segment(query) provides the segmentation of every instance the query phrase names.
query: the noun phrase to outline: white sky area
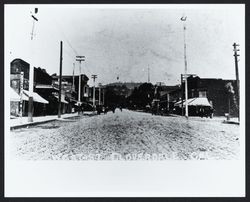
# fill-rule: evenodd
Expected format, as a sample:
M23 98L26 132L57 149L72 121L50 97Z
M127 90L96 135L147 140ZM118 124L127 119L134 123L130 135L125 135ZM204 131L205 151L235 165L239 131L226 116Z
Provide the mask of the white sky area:
M93 5L89 6L83 5L5 5L5 58L8 62L16 58L21 58L34 66L44 68L50 74L59 72L60 41L63 41L63 74L73 74L73 63L75 63L75 74L79 74L79 64L75 60L75 55L84 55L87 59L82 64L82 70L90 79L89 84L92 85L91 74L98 74L96 82L105 84L118 81L123 82L148 82L148 66L150 70L150 79L151 83L163 82L167 85L179 84L181 75L184 71L184 50L183 23L180 19L184 13L187 17L187 28L186 32L188 73L193 73L203 78L212 78L235 79L235 68L232 43L240 43L240 51L239 74L243 71L245 62L245 20L244 5L227 5L222 5L115 5ZM38 10L37 17L39 21L35 23L35 38L31 41L32 18L30 13L36 6ZM119 80L116 79L119 74Z

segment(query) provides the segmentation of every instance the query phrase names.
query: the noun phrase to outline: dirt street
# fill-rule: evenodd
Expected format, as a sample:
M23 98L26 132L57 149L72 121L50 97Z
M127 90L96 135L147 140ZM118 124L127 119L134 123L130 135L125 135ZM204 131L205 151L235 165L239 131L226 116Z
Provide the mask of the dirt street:
M51 159L56 160L178 160L201 159L238 159L240 150L239 139L239 125L227 124L222 123L222 120L216 118L212 119L206 118L192 117L187 120L183 117L154 116L150 114L125 110L121 111L117 109L115 113L109 112L108 114L89 117L85 116L80 117L63 121L56 121L23 129L18 129L10 132L11 153L13 158L29 160L47 160Z

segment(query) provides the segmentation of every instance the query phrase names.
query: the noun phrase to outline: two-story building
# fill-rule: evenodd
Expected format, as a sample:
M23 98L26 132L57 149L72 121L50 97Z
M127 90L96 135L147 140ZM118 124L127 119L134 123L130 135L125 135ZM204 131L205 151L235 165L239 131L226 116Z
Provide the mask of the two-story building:
M29 78L30 64L25 61L21 59L18 58L13 60L10 64L10 87L19 95L20 99L19 101L10 99L11 108L10 106L11 115L18 116L23 115L21 116L26 116L28 113L29 90ZM39 83L39 79L37 78L41 77L39 68L34 68L34 72L33 101L33 114L36 115L44 114L44 112L46 108L46 106L49 102L36 92L35 87L36 83Z

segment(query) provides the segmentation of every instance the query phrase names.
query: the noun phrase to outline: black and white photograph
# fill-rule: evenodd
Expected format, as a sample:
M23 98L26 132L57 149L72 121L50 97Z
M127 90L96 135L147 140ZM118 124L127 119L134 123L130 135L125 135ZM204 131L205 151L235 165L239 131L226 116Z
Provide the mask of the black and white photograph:
M172 175L173 186L168 193L159 182L161 196L185 196L189 194L195 196L206 196L206 191L213 196L244 196L245 108L245 9L244 4L211 4L207 5L185 4L169 4L159 5L149 4L133 5L35 4L7 4L4 9L5 105L5 152L7 193L11 196L21 195L22 188L18 189L15 179L31 181L35 181L37 172L41 172L40 181L43 174L56 181L57 177L50 174L60 172L66 173L66 168L76 176L78 165L88 170L82 174L92 176L90 169L95 173L94 164L101 170L101 165L114 166L114 176L127 177L134 180L141 176L151 176L153 185L158 178L152 177L147 166L145 173L141 169L143 165L158 166L159 173L166 172L163 176ZM220 181L216 186L221 186L222 192L200 188L201 192L191 186L184 191L177 189L180 176L175 179L174 175L183 175L184 180L187 171L207 178ZM74 193L79 196L89 196L96 191L97 196L115 196L126 192L126 184L111 191L101 190L100 184L96 190L90 182L87 190L76 189L62 193L66 196L70 196ZM40 196L46 193L50 196L56 195L60 192L59 188L53 193L49 190L50 184L43 193L40 188L29 189L31 196ZM127 196L143 196L144 189L132 187ZM233 168L236 172L231 177L231 184L222 181ZM217 166L223 163L226 169L216 170L213 165ZM108 175L105 167L102 172L107 174L106 179L113 171L109 170ZM166 165L166 171L161 167L157 165ZM97 180L91 181L90 177L85 177L94 184ZM51 173L48 165L54 166ZM145 183L146 177L142 181L138 180L141 184ZM18 175L23 169L25 174ZM72 182L77 179L68 177ZM152 188L152 197L156 192ZM23 196L29 196L26 190ZM223 184L230 186L227 190ZM199 169L200 164L205 170ZM181 167L184 173L180 174ZM31 183L26 187L32 187Z

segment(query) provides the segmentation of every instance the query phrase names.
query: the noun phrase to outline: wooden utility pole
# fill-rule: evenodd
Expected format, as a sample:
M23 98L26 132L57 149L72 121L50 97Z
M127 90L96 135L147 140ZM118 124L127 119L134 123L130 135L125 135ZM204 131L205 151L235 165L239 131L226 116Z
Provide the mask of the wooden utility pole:
M21 119L23 115L23 90L24 78L24 74L23 70L20 74L20 115Z
M184 114L183 101L183 96L184 92L183 87L183 74L181 74L181 104L182 108L181 106L182 110L182 117Z
M238 92L239 92L239 80L238 67L238 63L239 59L238 61L238 56L240 56L238 53L239 49L236 48L240 45L235 43L233 44L234 50L235 65L236 77Z
M34 81L34 70L33 61L32 59L29 71L29 93L28 110L28 122L33 122L33 111L34 107L33 103L33 99ZM34 38L34 36L35 22L38 21L38 20L35 14L37 14L38 10L38 8L35 8L34 13L30 12L33 14L31 16L33 20L32 23L31 41L31 47L32 45L31 52L31 56L34 52L34 47L33 49L34 43L35 42L32 42Z
M103 107L105 103L104 99L105 101L105 88L103 88Z
M185 72L185 77L186 77L185 80L185 115L187 119L188 117L188 100L187 102L188 98L188 83L187 79L188 77L186 76L187 74L187 63L186 48L186 24L185 24L187 17L182 17L181 20L182 21L183 21L184 38L184 56Z
M81 62L84 61L85 61L85 56L76 56L76 61L79 61L79 82L78 97L78 105L81 101Z
M98 86L99 84L99 105L101 105L101 85L103 84L99 83Z
M167 93L167 108L169 114L169 102L170 100L169 93Z
M78 110L78 114L80 114L80 110L81 98L81 62L84 61L85 61L85 56L76 56L76 61L79 61L79 79L78 94L78 108L79 108Z
M182 84L184 79L185 83L185 87L186 89L187 87L187 81L188 77L193 76L198 76L195 74L181 74L181 88L182 96L181 94L182 108L182 115L184 115L183 100L184 100L183 97L184 94L183 89L184 91L183 86ZM185 95L186 93L185 98L186 96L185 100L185 104L186 108L188 106L187 99L187 90L185 89ZM186 109L187 111L187 108Z
M237 94L236 92L237 100L237 104L238 106L237 107L239 111L239 101L240 93L239 78L238 67L238 63L239 59L238 61L238 56L240 56L238 53L239 49L236 48L240 45L235 43L233 45L234 49L234 53L235 65L236 78L237 86Z
M72 91L75 91L75 80L74 75L75 67L75 63L73 63L73 78Z
M93 89L93 107L95 111L95 80L97 77L97 75L92 75L93 81L94 82Z
M60 45L60 60L59 75L59 97L58 95L59 99L58 112L58 118L61 118L61 93L62 77L62 58L63 60L62 55L63 47L63 43L61 40Z

